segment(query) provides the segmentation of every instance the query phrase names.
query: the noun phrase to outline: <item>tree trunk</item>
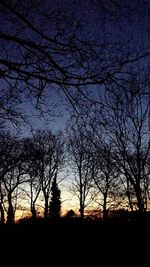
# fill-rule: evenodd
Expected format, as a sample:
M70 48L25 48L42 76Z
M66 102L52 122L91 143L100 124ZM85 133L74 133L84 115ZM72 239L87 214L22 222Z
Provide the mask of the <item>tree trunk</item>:
M49 199L47 195L44 195L45 204L44 209L44 217L45 219L48 218L49 208Z
M139 212L144 212L144 203L143 202L141 189L139 185L137 184L135 188L135 190L137 201L137 205Z
M84 208L82 204L80 202L80 209L79 209L81 221L82 220L84 219Z
M4 204L0 203L0 220L2 224L4 224L5 220L4 210L3 205Z
M132 212L133 212L133 206L131 198L130 185L130 183L128 179L127 180L127 188L126 192L128 200L129 206Z
M4 211L3 202L4 196L2 191L1 180L0 183L0 220L3 225L5 222L5 215Z
M84 207L83 194L83 190L82 177L81 164L79 168L79 173L80 187L80 195L79 199L80 203L80 209L79 209L81 221L82 220L84 219Z
M7 224L11 224L14 223L14 211L12 203L12 196L10 191L8 194L8 209L7 220Z
M108 213L107 204L107 193L103 194L104 199L103 206L103 221L107 221L108 217Z
M32 203L31 207L32 219L35 220L36 220L37 216L37 215L35 207L35 203Z

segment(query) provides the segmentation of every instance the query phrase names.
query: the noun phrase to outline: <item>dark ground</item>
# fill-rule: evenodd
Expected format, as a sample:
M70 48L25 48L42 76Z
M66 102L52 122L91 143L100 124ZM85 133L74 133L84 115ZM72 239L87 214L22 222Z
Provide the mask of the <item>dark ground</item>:
M28 222L11 226L5 225L0 227L0 267L59 267L63 266L68 267L80 266L101 267L110 267L112 266L119 267L125 266L130 267L144 267L150 266L150 260L149 256L150 252L149 246L150 240L150 221L147 220L143 221L125 222L121 221L110 221L106 223L100 222L81 222L77 220L64 220L56 223L40 221L35 223Z

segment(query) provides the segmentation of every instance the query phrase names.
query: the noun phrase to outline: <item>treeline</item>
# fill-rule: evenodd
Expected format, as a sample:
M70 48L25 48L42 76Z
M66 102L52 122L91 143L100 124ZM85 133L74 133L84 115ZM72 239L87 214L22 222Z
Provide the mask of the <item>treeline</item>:
M7 214L7 223L13 223L15 218L15 212L17 208L18 200L24 198L29 200L30 204L30 210L33 218L36 219L37 214L36 205L39 196L41 192L43 193L44 205L44 218L49 217L49 210L54 217L56 212L58 216L60 212L60 191L57 184L57 176L64 163L64 147L62 137L60 133L54 134L51 131L37 130L31 138L26 138L20 139L14 136L9 133L1 134L0 142L1 168L0 193L1 199L0 207L1 217L1 221L4 222L5 216L5 211ZM50 199L51 192L52 193L51 202Z
M41 130L36 130L31 137L25 138L18 138L2 131L0 141L0 203L1 221L4 222L5 212L7 215L7 223L13 223L18 200L23 191L22 198L27 198L30 202L30 210L33 218L37 217L37 204L41 194L44 201L44 218L51 216L60 216L61 206L61 201L60 190L58 187L61 172L69 171L71 186L68 190L71 190L78 198L80 216L83 218L86 210L89 205L103 210L103 220L107 219L109 211L113 209L123 208L132 211L138 210L141 214L149 209L150 193L150 102L150 95L149 88L141 83L139 77L134 77L130 81L122 84L122 88L116 85L105 89L105 93L101 95L101 105L91 104L91 108L83 107L83 116L76 118L76 112L73 116L65 132L52 133L51 131Z

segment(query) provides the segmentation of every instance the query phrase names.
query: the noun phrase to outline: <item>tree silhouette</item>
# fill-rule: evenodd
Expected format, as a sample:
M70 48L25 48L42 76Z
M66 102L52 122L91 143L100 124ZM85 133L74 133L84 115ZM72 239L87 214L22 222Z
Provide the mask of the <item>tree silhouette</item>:
M71 209L72 210L67 211L67 214L66 212L65 217L71 219L69 218L74 218L76 215L75 211Z
M28 144L29 160L28 158L29 169L29 173L31 181L30 182L30 187L32 190L32 195L34 190L34 195L32 201L32 208L34 208L34 201L36 201L39 194L39 190L41 189L43 195L44 201L44 217L46 218L48 217L50 197L51 192L51 188L54 177L62 170L64 162L64 144L61 132L54 134L49 130L36 130L33 136ZM33 179L34 177L35 175L35 179Z
M119 173L118 177L120 185L124 191L122 197L126 190L126 201L131 210L135 208L142 212L147 209L149 200L149 189L150 180L149 176L150 172L149 168L150 148L150 123L149 119L150 101L150 91L141 73L137 76L129 72L130 79L126 82L122 81L122 88L118 85L111 85L106 88L104 96L101 99L103 108L99 112L97 109L97 114L94 122L92 128L94 132L100 131L102 138L106 144L111 144L111 149L113 153L111 155L113 164L111 165L116 167ZM145 80L147 76L145 73Z
M69 156L71 173L74 175L74 179L72 179L72 185L70 189L74 195L76 195L79 201L79 210L81 219L85 218L84 217L84 213L85 209L92 201L91 193L92 183L92 174L91 163L92 159L91 154L92 156L92 152L90 149L90 143L83 128L79 125L78 126L74 125L69 128L69 131L67 143L67 147Z
M25 192L28 197L29 197L30 201L30 210L32 215L32 219L36 219L37 217L36 203L40 193L41 189L41 184L39 180L38 174L37 161L36 148L35 143L34 143L32 138L27 138L23 141L24 149L24 154L26 162L25 167L27 171L29 177L28 184L29 188L29 192Z
M60 196L61 198L61 192L59 188L58 189L58 185L56 179L56 174L52 183L51 192L50 210L50 217L53 219L58 219L60 217L61 213L61 201Z
M126 178L133 188L135 193L136 203L138 210L142 212L147 208L148 195L149 179L149 173L150 141L150 126L149 117L150 99L149 88L140 81L140 77L131 77L131 80L129 84L124 84L124 88L119 93L118 88L113 88L113 92L110 92L111 102L111 107L112 113L115 129L111 126L109 129L113 140L116 145L116 154L118 158L117 160L118 166Z
M117 171L113 157L110 145L102 144L102 139L100 143L101 144L96 143L96 152L94 153L93 162L93 179L95 184L98 191L98 198L100 198L99 202L102 207L103 213L103 219L104 221L108 219L108 213L110 209L116 205L117 205L117 201L115 201L115 196L117 195L116 193L118 189L118 180L119 174Z
M17 200L18 193L18 189L21 184L25 183L28 179L26 175L26 171L24 168L24 159L22 151L22 144L20 140L15 136L13 136L9 133L7 133L2 137L1 135L0 143L0 147L1 157L0 155L1 168L0 172L1 176L1 215L3 219L3 211L2 209L4 197L5 197L6 209L7 213L7 223L13 223L15 218L15 212ZM5 196L4 195L5 192Z

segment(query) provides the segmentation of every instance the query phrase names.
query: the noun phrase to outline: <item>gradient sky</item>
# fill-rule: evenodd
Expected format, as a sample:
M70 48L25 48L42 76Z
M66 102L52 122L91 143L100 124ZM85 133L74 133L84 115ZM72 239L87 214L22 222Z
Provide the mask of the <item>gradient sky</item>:
M144 5L141 0L137 1L122 1L126 5L130 2L130 9L126 8L125 7L124 12L120 17L117 9L114 11L112 4L108 5L109 9L107 11L107 17L101 5L101 1L79 1L81 0L71 1L68 0L60 1L45 1L43 7L46 11L50 8L55 10L59 8L62 12L62 22L60 26L64 27L64 31L69 35L69 31L79 20L80 24L80 27L77 33L79 37L90 40L95 40L104 43L106 37L110 40L116 43L122 41L124 52L128 53L131 49L133 52L133 58L135 53L140 53L142 49L149 50L150 30L149 32L150 24L150 5ZM45 110L54 106L54 110L51 112L51 116L46 116L47 120L41 118L37 112L30 103L23 103L21 107L29 117L31 126L35 128L43 128L50 129L53 131L64 129L67 121L69 117L69 113L66 100L60 88L57 88L57 94L54 87L53 88L48 85L45 94L46 94L45 103L43 106ZM1 31L12 34L16 29L15 27L16 23L13 19L9 20L5 13L0 17ZM53 21L56 17L56 13L52 19L51 30L39 17L36 13L32 16L36 26L37 24L45 33L54 35L55 31ZM67 209L72 208L77 204L76 200L73 200L72 196L63 186L62 191L62 198L63 206L67 207ZM21 127L20 132L24 137L30 134L30 127L26 124ZM149 58L140 60L136 66L138 68L139 66L149 68ZM22 35L27 37L28 39L35 40L36 36L32 35L32 31L27 30L22 31ZM111 51L111 55L113 59L113 53L122 53L116 44ZM97 92L101 90L101 87L91 87L89 89L96 93L93 94L97 97ZM110 52L106 50L103 57L107 57ZM113 13L117 15L117 19L113 20L112 15ZM4 48L3 42L0 49L0 53ZM35 107L35 100L32 99L32 103ZM135 41L130 44L131 37ZM67 18L71 19L68 24ZM12 129L9 123L8 128ZM111 1L107 1L107 3L111 3ZM102 49L99 53L103 53ZM1 81L1 85L3 88L3 84ZM13 54L14 57L18 55ZM58 11L57 16L59 17Z

